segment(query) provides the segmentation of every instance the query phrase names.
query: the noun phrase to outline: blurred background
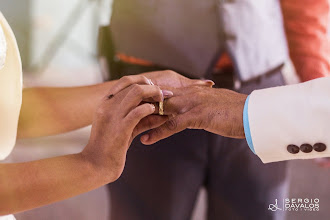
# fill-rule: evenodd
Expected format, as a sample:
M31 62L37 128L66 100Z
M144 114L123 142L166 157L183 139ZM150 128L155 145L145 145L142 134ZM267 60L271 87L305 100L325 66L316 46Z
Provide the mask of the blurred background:
M93 84L102 82L104 77L102 76L96 56L98 27L109 23L109 17L111 13L111 0L59 0L55 1L35 0L0 0L0 10L8 20L16 35L23 62L25 87L42 86L75 86ZM290 162L289 174L291 178L289 198L320 198L320 212L287 212L287 219L329 219L330 213L330 191L328 186L330 182L330 170L318 167L315 161L296 161ZM104 186L96 190L68 200L16 215L17 220L72 219L88 220L93 219L108 219L109 211L108 191ZM26 161L65 154L78 152L84 147L88 140L90 128L88 127L67 134L43 138L23 140L18 141L14 151L5 162L17 162ZM205 190L202 189L193 214L193 220L203 220L207 205L205 201L206 195ZM286 66L286 78L289 83L296 83L297 79L290 64Z

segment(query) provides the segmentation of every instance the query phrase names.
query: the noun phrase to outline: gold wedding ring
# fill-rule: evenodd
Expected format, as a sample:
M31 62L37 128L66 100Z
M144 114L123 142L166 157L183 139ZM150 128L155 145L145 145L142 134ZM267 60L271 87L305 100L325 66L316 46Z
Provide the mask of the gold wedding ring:
M162 101L160 102L159 103L159 115L164 115L164 102Z

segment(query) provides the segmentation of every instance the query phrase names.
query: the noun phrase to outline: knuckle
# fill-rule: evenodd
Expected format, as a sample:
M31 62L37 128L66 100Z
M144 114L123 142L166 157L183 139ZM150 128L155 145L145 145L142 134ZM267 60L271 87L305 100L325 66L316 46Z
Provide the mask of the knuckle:
M150 84L149 79L146 77L142 75L141 76L141 81L142 81L146 84Z
M175 71L171 70L165 70L166 74L172 75L176 75L177 73Z
M108 112L105 107L102 106L98 108L97 107L96 114L99 118L100 117L104 118L105 117L108 115Z
M163 98L163 94L161 89L158 87L156 88L157 92L157 96L160 96L158 97Z
M172 131L176 129L178 127L177 122L175 119L172 119L168 121L165 123L165 125L168 130L172 130Z
M137 84L133 84L132 86L132 90L134 94L138 95L142 95L143 94L143 90L141 86Z
M123 76L121 79L121 81L128 83L131 83L133 81L131 77L132 76Z

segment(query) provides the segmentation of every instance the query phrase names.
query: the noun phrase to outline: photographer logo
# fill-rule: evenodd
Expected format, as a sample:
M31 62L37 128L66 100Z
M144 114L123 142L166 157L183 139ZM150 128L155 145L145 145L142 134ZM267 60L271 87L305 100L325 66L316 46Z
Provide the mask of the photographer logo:
M282 210L282 209L278 207L278 201L276 198L275 203L276 204L271 204L268 206L268 210L270 210L274 212L278 210Z
M282 200L275 199L275 203L273 204L274 203L269 204L268 209L268 210L273 212L278 211L319 211L320 207L320 200L317 198L311 199L313 198L286 198L281 201Z

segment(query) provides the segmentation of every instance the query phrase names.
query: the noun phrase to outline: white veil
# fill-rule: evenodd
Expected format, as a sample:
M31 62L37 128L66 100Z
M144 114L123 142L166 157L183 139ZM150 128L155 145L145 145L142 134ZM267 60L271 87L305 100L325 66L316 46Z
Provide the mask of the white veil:
M0 69L2 69L4 65L6 57L7 45L5 36L2 28L0 24Z
M2 66L0 69L0 160L5 159L11 152L15 144L16 140L18 120L22 101L22 68L20 56L15 37L8 23L0 12L0 66Z

